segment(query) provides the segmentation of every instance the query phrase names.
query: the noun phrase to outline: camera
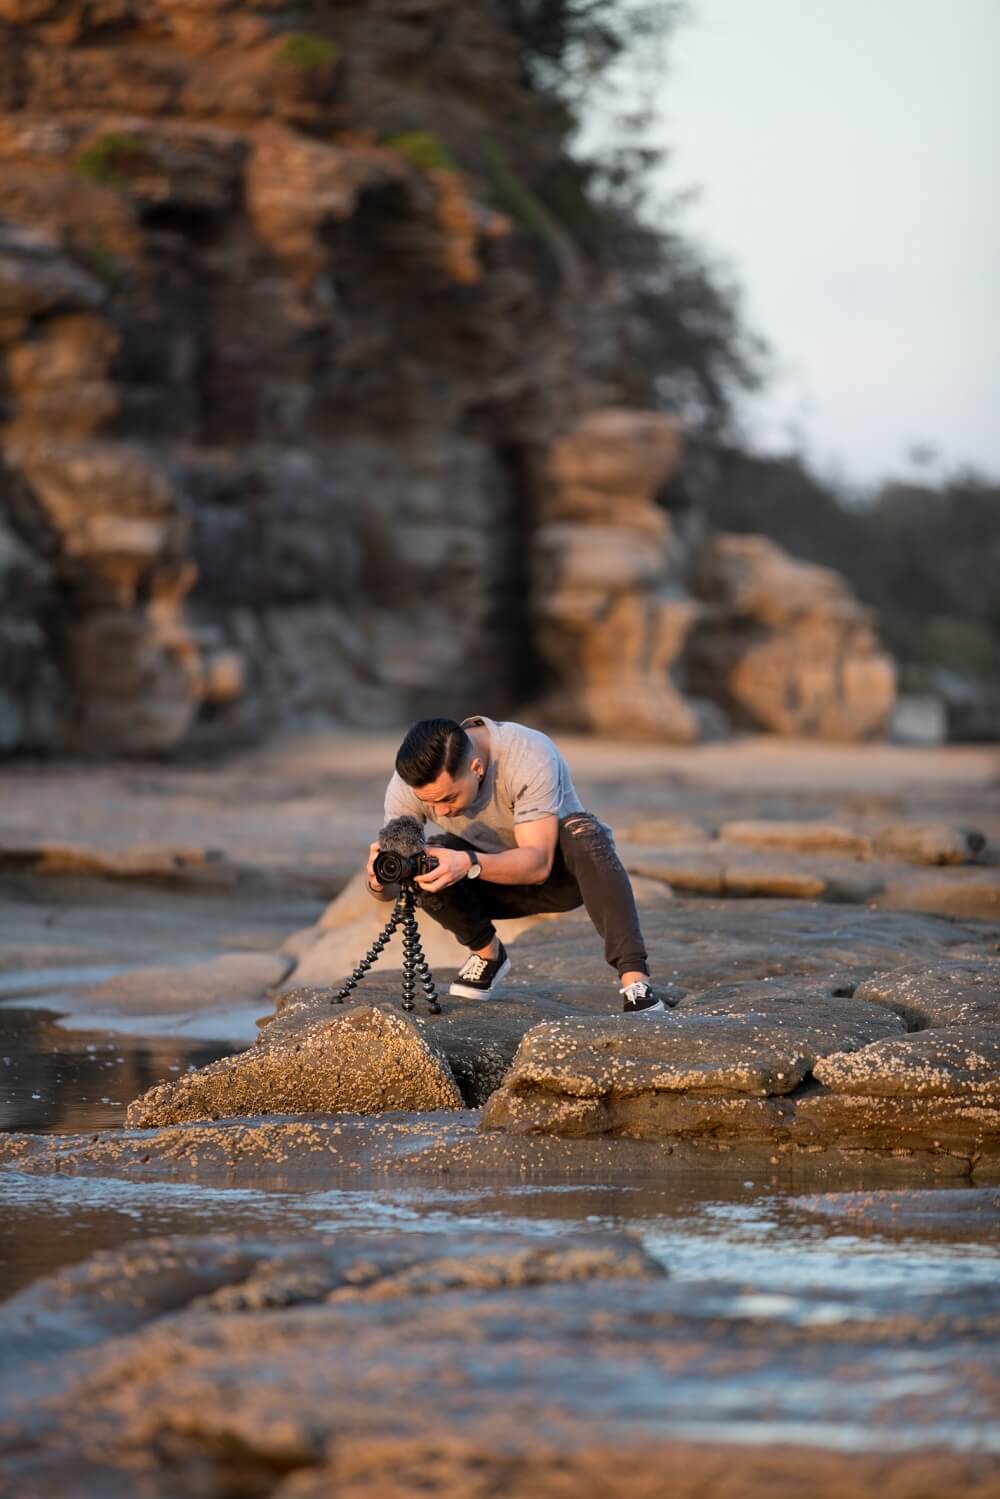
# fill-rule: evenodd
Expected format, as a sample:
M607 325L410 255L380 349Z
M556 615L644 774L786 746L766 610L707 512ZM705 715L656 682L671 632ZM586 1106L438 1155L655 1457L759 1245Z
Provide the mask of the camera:
M424 874L437 867L437 860L421 851L413 854L405 854L390 850L382 849L375 856L373 864L373 872L376 882L382 886L413 879Z

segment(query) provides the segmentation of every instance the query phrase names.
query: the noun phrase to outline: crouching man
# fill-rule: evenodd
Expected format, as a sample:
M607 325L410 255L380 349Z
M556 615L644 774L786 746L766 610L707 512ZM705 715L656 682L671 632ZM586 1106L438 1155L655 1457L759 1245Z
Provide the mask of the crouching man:
M436 867L417 879L423 909L471 953L450 988L451 995L474 998L491 996L512 965L493 925L494 920L573 910L583 904L604 943L607 962L618 974L625 1013L661 1011L677 997L653 990L632 889L607 828L581 806L564 759L548 736L520 724L475 716L459 722L438 717L414 723L401 744L385 798L384 821L407 814L441 829L426 845L437 861ZM377 899L392 901L398 891L373 879L377 842L370 848L368 888Z

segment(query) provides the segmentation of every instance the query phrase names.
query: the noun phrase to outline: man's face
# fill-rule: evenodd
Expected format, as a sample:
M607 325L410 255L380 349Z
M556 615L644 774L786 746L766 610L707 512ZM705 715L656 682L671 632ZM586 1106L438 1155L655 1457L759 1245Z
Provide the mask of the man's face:
M416 795L436 819L447 819L463 813L471 806L480 790L482 765L478 757L473 757L468 767L453 777L444 772L432 782L414 789Z

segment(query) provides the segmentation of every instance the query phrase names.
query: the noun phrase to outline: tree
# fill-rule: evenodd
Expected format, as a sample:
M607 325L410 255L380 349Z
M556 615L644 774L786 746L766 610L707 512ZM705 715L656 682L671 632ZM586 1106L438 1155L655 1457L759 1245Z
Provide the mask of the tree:
M550 102L556 148L537 158L530 141L522 140L517 156L530 190L566 229L597 275L615 283L625 306L617 369L606 371L630 399L666 408L682 415L697 444L710 446L737 436L736 405L738 393L759 387L766 368L766 344L744 326L738 286L679 226L686 197L678 195L656 208L650 179L668 157L655 102L662 80L666 44L689 12L680 0L499 0L521 45L522 68L527 85ZM582 153L577 147L582 121L599 102L605 126L601 143Z

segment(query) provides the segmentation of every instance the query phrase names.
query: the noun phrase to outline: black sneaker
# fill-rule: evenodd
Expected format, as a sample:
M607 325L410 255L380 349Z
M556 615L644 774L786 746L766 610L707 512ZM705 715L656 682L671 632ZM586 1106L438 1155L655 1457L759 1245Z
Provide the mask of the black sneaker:
M627 1015L642 1012L664 1012L666 1008L664 1001L653 989L648 982L639 980L619 990L623 997L623 1010Z
M453 996L473 998L488 998L511 968L511 962L501 941L498 958L491 960L484 959L472 953L460 970L455 981L450 985L449 994Z

